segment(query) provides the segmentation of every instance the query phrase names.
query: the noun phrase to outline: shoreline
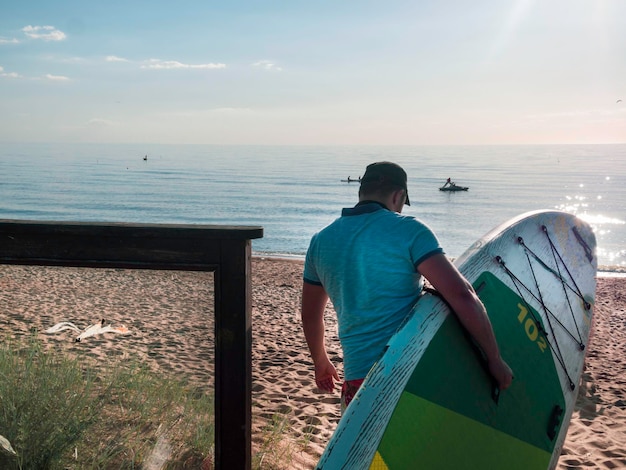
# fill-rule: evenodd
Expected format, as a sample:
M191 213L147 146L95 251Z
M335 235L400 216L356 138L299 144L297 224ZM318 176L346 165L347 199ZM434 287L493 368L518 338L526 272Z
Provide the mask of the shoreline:
M304 262L305 258L305 255L267 253L259 252L252 252L252 258L264 259L281 261ZM597 277L622 277L626 278L626 266L618 265L599 265L597 272ZM449 258L453 261L456 258Z

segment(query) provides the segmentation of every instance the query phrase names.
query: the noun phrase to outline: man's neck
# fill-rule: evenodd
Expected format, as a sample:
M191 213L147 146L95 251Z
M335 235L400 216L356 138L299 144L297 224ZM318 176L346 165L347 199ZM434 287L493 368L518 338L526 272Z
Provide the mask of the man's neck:
M368 199L363 199L365 200L360 200L356 205L355 207L358 207L367 204L373 204L371 203L377 204L384 208L385 209L389 210L387 206L382 202L376 200Z

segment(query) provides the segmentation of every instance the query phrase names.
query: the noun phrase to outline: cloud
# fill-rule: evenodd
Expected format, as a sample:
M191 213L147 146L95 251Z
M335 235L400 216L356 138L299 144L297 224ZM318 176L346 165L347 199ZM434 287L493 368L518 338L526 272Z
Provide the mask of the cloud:
M219 108L215 108L209 111L218 114L232 115L249 114L254 112L253 109L249 108L224 107L223 107Z
M175 69L221 69L226 68L226 65L222 63L192 64L185 64L178 61L165 61L158 59L149 59L147 63L141 66L141 68L146 69L170 70Z
M22 77L18 74L14 72L4 72L4 69L1 65L0 67L0 77L5 78L20 78Z
M110 55L105 58L105 61L110 62L130 62L128 59L120 57L114 55Z
M9 38L0 37L0 45L7 44L18 44L20 41L18 39L14 38L8 39Z
M117 124L114 122L109 120L98 118L92 118L87 122L88 126L92 127L101 128L114 126Z
M227 118L232 117L237 118L253 116L258 112L251 108L235 107L221 107L219 108L187 109L183 109L175 111L167 111L156 113L159 117L168 118L174 118L178 119L191 118L195 120L199 119L220 118Z
M277 66L276 64L268 60L262 60L256 62L251 65L254 67L261 68L265 70L272 71L283 71L282 67Z
M36 39L41 39L45 41L61 41L66 39L66 34L52 26L34 26L28 25L21 29L29 38Z
M622 110L613 107L609 108L602 108L578 109L556 112L548 112L540 114L530 114L523 117L527 121L545 122L546 121L557 121L571 119L590 119L588 120L610 117L621 114Z
M70 80L69 77L57 75L47 74L43 77L46 79L54 81L68 81Z

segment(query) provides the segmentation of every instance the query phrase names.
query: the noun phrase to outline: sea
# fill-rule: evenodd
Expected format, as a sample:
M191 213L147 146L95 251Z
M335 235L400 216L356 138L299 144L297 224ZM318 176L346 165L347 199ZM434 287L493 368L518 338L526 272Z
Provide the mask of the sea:
M402 212L417 217L434 229L448 256L457 257L475 241L493 228L525 212L543 209L568 211L593 225L598 244L597 256L603 271L614 272L626 271L626 144L600 145L448 146L280 146L118 144L0 143L0 219L262 226L265 236L252 242L253 253L262 256L303 258L312 235L339 216L342 208L352 206L357 202L358 183L341 181L361 177L368 163L385 160L394 161L404 167L409 176L408 189L412 205ZM466 192L449 193L437 190L448 179L470 189Z

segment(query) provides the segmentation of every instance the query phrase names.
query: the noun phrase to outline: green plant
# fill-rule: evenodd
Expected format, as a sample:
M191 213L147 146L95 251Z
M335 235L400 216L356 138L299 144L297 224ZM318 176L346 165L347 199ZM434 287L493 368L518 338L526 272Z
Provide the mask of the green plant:
M101 397L101 412L99 418L90 429L80 447L82 456L79 460L85 468L111 468L130 469L139 467L156 452L166 452L167 468L182 468L187 461L199 462L211 453L214 445L213 410L213 400L211 395L194 392L184 383L157 374L135 360L123 364L109 365L107 369L105 393Z
M0 455L0 468L34 469L50 469L54 462L79 439L85 430L93 423L97 413L97 402L92 393L96 376L76 361L65 356L47 353L35 339L31 338L27 346L5 340L0 348L0 428L5 436L12 444L16 452L15 457Z
M167 450L163 457L169 469L198 468L203 459L212 454L214 438L213 421L213 399L210 394L198 392L185 384L156 373L141 365L138 360L122 362L118 358L108 363L102 361L89 363L71 358L68 352L44 349L34 336L27 344L6 340L0 347L0 430L15 449L16 455L6 452L0 453L0 469L130 469L139 468L158 451Z
M264 428L263 432L261 448L253 457L253 469L258 470L278 470L288 468L292 462L294 450L293 445L287 437L289 430L289 416L285 413L276 413Z

